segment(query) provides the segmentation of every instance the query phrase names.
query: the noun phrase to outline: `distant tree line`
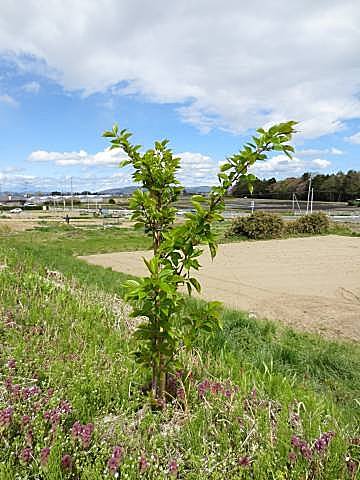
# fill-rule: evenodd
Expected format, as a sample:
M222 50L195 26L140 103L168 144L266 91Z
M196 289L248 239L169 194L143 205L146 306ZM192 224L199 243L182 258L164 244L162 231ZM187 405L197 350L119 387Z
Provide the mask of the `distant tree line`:
M318 174L312 177L312 186L314 190L314 200L321 201L347 201L360 198L360 171L350 170L347 173L339 172L335 174ZM309 186L310 173L305 173L300 177L290 177L283 180L276 180L275 178L265 179L257 179L254 183L254 189L251 197L260 198L291 199L294 192L299 200L306 200ZM231 194L238 197L243 196L250 196L247 184L245 179L241 179L231 190Z

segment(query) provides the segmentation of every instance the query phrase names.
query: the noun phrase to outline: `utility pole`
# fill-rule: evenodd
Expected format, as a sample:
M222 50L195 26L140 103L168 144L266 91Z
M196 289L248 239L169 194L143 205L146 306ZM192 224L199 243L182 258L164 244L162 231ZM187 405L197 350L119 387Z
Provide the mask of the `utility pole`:
M310 173L309 180L308 192L307 199L307 203L306 214L310 213L309 212L310 198L311 191L311 188L312 178Z
M71 209L72 211L74 206L73 203L73 185L72 181L73 177L70 177L71 194Z

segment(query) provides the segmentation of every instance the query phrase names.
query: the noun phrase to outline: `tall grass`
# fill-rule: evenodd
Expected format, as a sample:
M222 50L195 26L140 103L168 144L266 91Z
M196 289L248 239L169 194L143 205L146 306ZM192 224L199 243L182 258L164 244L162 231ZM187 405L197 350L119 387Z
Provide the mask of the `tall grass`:
M174 380L174 399L163 413L145 407L147 374L130 356L135 344L131 334L136 320L130 318L119 294L124 275L79 261L74 255L132 248L146 249L149 241L142 235L129 230L85 231L62 229L22 233L0 240L0 332L2 348L0 364L1 382L0 411L10 406L14 409L11 427L4 428L4 416L0 417L0 479L94 479L113 478L111 467L117 460L113 455L116 444L122 448L122 456L117 468L122 478L238 479L242 478L271 479L310 478L327 479L356 478L352 473L359 458L359 447L355 445L359 436L360 351L357 345L327 341L317 336L298 333L273 323L250 319L246 313L224 310L224 329L211 339L200 337L192 352L180 351L178 375ZM71 406L71 411L63 415L54 435L43 414L66 400ZM88 447L71 431L75 421L95 426ZM18 397L4 385L9 378L22 389L36 385L40 391L30 398ZM22 424L24 414L30 417L33 440L29 447L28 427ZM45 465L40 464L41 450L48 447L52 450ZM203 308L201 301L188 301L189 312ZM73 463L70 471L62 461L69 454ZM322 436L326 431L336 434L327 443ZM48 388L54 388L53 397L45 404ZM26 461L25 448L31 448L30 461ZM306 445L311 450L311 458L307 457Z

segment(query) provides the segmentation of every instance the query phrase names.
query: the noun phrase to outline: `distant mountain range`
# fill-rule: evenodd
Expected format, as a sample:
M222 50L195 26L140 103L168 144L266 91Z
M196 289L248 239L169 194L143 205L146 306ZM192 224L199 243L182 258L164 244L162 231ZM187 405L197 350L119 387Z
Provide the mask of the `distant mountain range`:
M129 195L133 193L138 187L134 186L128 186L126 187L116 188L112 188L99 191L98 192L99 194L110 195Z

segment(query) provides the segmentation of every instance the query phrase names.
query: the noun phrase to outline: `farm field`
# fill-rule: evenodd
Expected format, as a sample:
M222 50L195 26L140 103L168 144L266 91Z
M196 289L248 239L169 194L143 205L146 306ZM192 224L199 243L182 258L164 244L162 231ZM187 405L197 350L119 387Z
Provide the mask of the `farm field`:
M104 204L98 205L115 214L113 218L107 218L95 217L93 213L97 210L94 205L89 213L85 204L81 208L67 209L53 209L51 206L49 211L35 210L25 210L19 214L12 214L7 211L0 213L0 230L17 231L22 231L50 224L54 225L64 222L65 215L69 214L71 226L101 226L114 225L127 228L132 225L128 218L129 210L129 197L115 197L116 205ZM348 206L346 202L314 202L314 211L323 211L330 215L337 222L348 222L352 229L359 230L360 226L360 209ZM271 212L276 212L282 215L288 220L294 220L291 200L255 199L255 211L259 209ZM230 219L235 216L248 214L251 210L251 199L245 198L228 197L225 201L226 205L225 216ZM176 204L182 214L177 221L183 220L183 213L192 209L191 196L183 196ZM302 201L299 204L303 212L306 210L306 202Z
M225 303L228 307L252 312L259 318L278 320L298 329L321 333L334 338L346 338L360 341L360 239L355 237L329 236L233 243L220 246L216 259L212 261L207 251L200 260L203 267L197 277L203 286L201 297L208 300L216 299ZM148 252L121 252L80 257L93 264L111 268L118 271L139 276L147 275L146 268L141 256L150 259Z
M0 367L1 391L0 398L1 422L0 478L5 480L110 479L119 472L119 478L138 479L282 479L314 478L323 479L352 479L359 459L359 435L360 349L357 342L331 339L291 328L283 323L266 321L235 309L224 308L222 314L223 329L211 338L199 334L192 352L179 352L178 388L182 391L162 412L146 408L144 388L148 380L147 374L131 355L136 345L132 334L138 322L122 299L122 282L136 273L135 269L125 273L87 263L78 256L136 250L139 257L151 244L142 232L124 228L73 227L48 225L33 230L0 234L0 334L1 350ZM229 252L259 245L271 246L272 242L244 242L225 245ZM318 240L341 242L350 245L360 240L356 237L323 237ZM202 312L204 301L188 299L187 312ZM255 267L253 277L265 282L263 268ZM277 242L315 241L319 238L283 240ZM213 263L219 267L224 260L220 255ZM3 412L8 408L13 408L10 418ZM116 473L112 468L119 459Z

